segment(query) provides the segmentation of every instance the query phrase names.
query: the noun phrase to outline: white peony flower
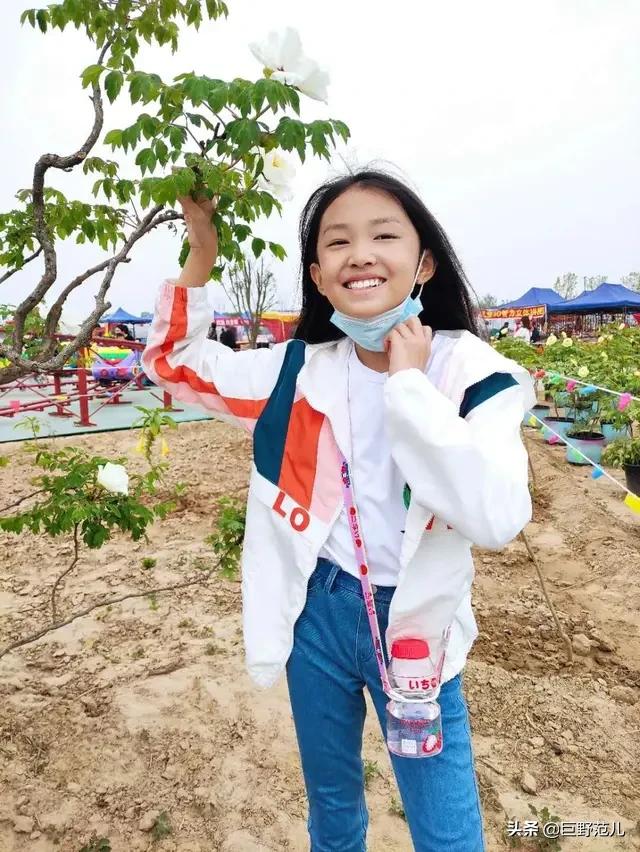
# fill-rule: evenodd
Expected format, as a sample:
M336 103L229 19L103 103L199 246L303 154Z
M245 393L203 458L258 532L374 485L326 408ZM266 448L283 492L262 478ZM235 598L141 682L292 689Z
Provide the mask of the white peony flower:
M599 336L597 340L598 345L599 344L601 344L604 342L605 338L604 336Z
M554 334L550 334L546 341L546 345L549 346L555 344L558 340L558 339Z
M301 41L298 32L290 26L282 32L271 31L263 43L252 42L249 47L254 56L262 63L265 68L271 71L278 69L294 70L303 58Z
M289 26L283 33L271 32L263 44L253 43L249 45L251 52L264 65L265 75L285 84L296 87L304 94L314 99L327 102L327 86L329 82L329 75L312 60L303 55L299 33Z
M298 67L295 72L277 70L270 76L274 79L297 88L304 94L313 99L328 103L327 87L330 80L329 75L318 66L314 61L305 59Z
M97 482L108 491L118 494L128 495L129 483L129 478L126 468L122 465L108 462L104 465L98 467Z
M264 164L263 173L259 181L261 188L268 190L281 200L286 201L291 200L293 193L291 189L290 184L295 175L296 171L290 160L278 149L268 152L264 157Z
M573 345L573 341L571 337L566 337L562 342L562 346L566 348L570 347Z
M624 322L623 322L619 324L618 329L620 330L624 330L626 326Z
M589 374L589 370L587 366L581 366L578 371L578 376L581 378L586 378Z

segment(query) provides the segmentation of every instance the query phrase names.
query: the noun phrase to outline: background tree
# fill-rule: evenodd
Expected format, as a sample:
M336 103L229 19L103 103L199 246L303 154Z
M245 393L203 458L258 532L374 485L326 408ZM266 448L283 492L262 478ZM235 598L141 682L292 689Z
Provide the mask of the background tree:
M219 198L213 219L219 233L219 260L210 277L220 281L227 261L243 262L245 243L257 258L266 247L276 258L285 259L285 248L253 234L252 223L281 209L277 180L279 151L296 151L303 163L308 149L329 161L329 146L350 135L346 124L332 119L306 123L286 113L300 114L299 91L323 101L326 75L291 45L297 36L290 30L281 41L271 39L267 47L251 46L264 69L264 77L255 82L239 78L228 81L187 72L166 83L159 74L137 67L136 60L141 42L178 50L180 27L199 27L204 18L216 19L229 13L223 0L66 0L23 12L21 20L44 32L75 26L96 46L96 61L81 73L82 86L90 91L91 114L87 135L76 151L65 155L45 153L36 162L31 186L16 193L17 207L0 215L0 281L20 273L29 263L42 263L42 273L35 287L13 311L13 322L0 330L0 385L32 372L45 373L61 368L75 351L88 343L92 329L111 304L105 299L119 264L128 262L134 245L156 227L174 224L183 217L172 208L178 196L198 192ZM57 244L64 239L93 243L110 256L62 283L62 291L42 315L42 332L27 350L25 342L27 328L57 281ZM101 274L94 307L72 340L61 346L54 335L65 303L71 292ZM109 129L102 141L114 151L135 158L135 166L125 166L95 150L105 127L104 95L110 103L126 95L133 109L132 123L121 129ZM80 168L93 184L92 193L99 201L91 204L67 198L62 192L45 185L49 170L67 172ZM189 248L183 241L183 258Z
M493 296L494 295L488 293L481 297L478 302L480 308L484 309L496 307L498 303L497 297Z
M274 307L277 301L277 293L273 274L265 265L263 257L259 263L253 263L250 258L245 258L242 263L233 264L228 271L228 281L223 287L236 312L241 316L246 315L248 318L247 331L250 349L255 347L263 314Z
M622 283L629 288L640 292L640 272L630 272L629 274L622 277Z
M578 276L574 273L566 273L557 278L554 284L553 289L561 296L565 299L571 299L577 296L578 284Z
M599 286L607 281L608 275L597 275L595 276L583 277L584 290L589 291L596 289Z

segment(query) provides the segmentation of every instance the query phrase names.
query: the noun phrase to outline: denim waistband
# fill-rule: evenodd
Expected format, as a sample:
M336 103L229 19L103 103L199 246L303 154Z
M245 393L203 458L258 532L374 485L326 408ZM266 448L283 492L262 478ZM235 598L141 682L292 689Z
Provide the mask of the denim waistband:
M324 557L319 557L312 577L318 577L327 591L331 591L334 587L344 588L364 598L362 587L360 580L351 574L343 570L339 565ZM376 602L385 603L390 603L396 588L395 586L384 586L372 584L374 591L374 598Z

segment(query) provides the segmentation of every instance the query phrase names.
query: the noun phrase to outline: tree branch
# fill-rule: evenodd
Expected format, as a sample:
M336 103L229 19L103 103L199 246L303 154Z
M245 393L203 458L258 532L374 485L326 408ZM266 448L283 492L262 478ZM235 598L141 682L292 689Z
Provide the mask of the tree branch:
M98 264L75 278L60 295L50 310L45 323L45 337L48 341L38 360L21 358L14 347L0 347L0 354L12 362L11 366L0 368L0 384L5 384L31 372L48 373L61 369L71 355L83 346L88 346L91 332L110 304L105 302L105 297L118 265L127 261L129 252L138 240L159 225L169 221L181 219L183 215L171 210L158 215L162 209L162 205L155 205L130 235L119 252L111 258ZM56 355L51 358L56 342L54 334L66 299L70 293L92 275L102 270L106 270L96 298L96 306L88 317L84 320L76 337L70 342Z
M573 653L571 640L564 630L561 624L547 589L543 574L538 561L534 554L524 530L522 530L518 536L523 542L530 560L533 564L545 599L550 610L557 630L564 644L567 655L567 662L573 665Z
M93 604L61 621L52 623L32 634L11 643L0 650L0 658L4 657L7 653L31 643L47 634L71 623L98 608L109 606L126 600L149 596L168 591L172 591L202 584L211 578L215 570L220 565L218 561L211 569L195 579L155 588L140 592L125 594Z
M59 586L62 581L73 569L77 563L79 558L79 546L78 533L79 525L77 522L74 526L73 540L74 542L74 556L72 562L56 580L52 589L51 596L52 620L55 623L57 619L57 610L56 593Z
M6 506L0 509L0 514L3 514L9 510L19 505L26 500L39 494L44 492L47 489L40 489L32 493L24 496L13 503Z
M38 257L42 252L42 247L40 246L34 253L24 260L23 264L19 268L15 268L10 270L0 277L0 284L4 283L7 280L14 274L24 268L24 266Z
M73 154L66 156L54 154L43 154L35 164L32 189L32 202L35 235L44 253L45 269L40 281L33 291L18 307L14 316L13 349L20 353L22 350L25 321L31 310L40 303L57 278L57 254L47 226L45 215L44 186L45 174L50 167L65 170L72 168L83 162L96 143L102 130L104 119L102 97L99 80L92 84L92 100L94 112L93 125L83 145ZM102 62L111 43L106 42L98 58L98 65Z

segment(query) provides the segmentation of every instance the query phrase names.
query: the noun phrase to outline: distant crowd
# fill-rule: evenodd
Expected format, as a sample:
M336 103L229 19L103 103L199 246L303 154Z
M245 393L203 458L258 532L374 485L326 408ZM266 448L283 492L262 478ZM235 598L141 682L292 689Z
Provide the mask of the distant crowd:
M512 330L508 321L505 321L501 328L489 328L486 323L490 339L503 339L510 336L516 339L520 339L528 343L535 344L540 342L546 337L542 325L528 316L523 316L515 321L515 328Z

